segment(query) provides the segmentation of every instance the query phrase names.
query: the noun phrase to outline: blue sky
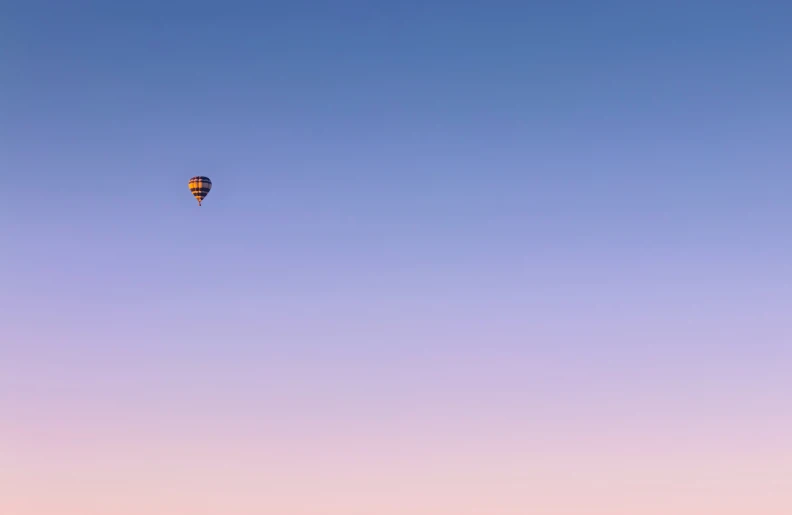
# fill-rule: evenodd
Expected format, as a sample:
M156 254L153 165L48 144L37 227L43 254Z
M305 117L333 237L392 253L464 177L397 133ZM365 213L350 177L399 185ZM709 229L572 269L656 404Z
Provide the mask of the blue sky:
M212 262L232 278L245 266L306 267L302 272L333 280L332 267L376 275L442 276L450 266L472 281L533 266L611 274L617 281L641 260L664 269L677 265L707 276L712 260L739 273L776 279L789 249L783 234L788 216L786 164L789 114L789 8L779 3L665 2L637 5L621 2L532 5L434 2L234 4L141 2L131 6L4 5L2 135L7 249L5 267L37 267L30 255L59 256L79 277L93 269L85 256L107 256L107 271L168 256L196 267ZM197 173L211 176L216 184L203 211L196 212L184 184ZM354 276L344 275L347 288L358 284Z
M60 285L106 291L108 284L126 284L136 303L171 292L190 306L222 306L256 292L277 299L297 295L301 302L322 292L358 299L409 298L530 300L581 296L593 302L601 296L651 310L653 288L684 296L681 286L718 295L734 287L774 291L786 272L789 175L786 170L789 114L789 8L780 4L676 3L457 4L444 2L231 4L142 2L129 6L3 5L3 136L5 268L11 272L6 302ZM210 175L216 186L198 212L185 183L196 174Z

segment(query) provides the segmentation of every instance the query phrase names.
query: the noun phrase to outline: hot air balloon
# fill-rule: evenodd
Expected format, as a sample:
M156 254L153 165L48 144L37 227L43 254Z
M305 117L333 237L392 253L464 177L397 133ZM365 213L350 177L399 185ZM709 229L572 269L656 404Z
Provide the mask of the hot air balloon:
M211 189L212 185L211 181L208 177L200 176L190 178L189 187L192 193L198 201L198 205L200 206L203 199L207 196Z

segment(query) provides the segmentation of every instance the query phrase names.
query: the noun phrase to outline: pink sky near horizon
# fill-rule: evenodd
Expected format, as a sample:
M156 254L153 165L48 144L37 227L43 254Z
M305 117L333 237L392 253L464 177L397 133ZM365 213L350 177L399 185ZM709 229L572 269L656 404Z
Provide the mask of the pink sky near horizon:
M774 347L755 346L765 377L753 365L739 366L726 342L707 364L681 361L652 369L659 353L681 349L646 346L623 358L646 366L620 372L594 349L573 356L567 339L581 330L557 328L532 333L555 343L555 350L535 353L533 363L508 352L486 353L486 332L470 332L454 353L442 348L427 353L412 345L402 356L372 362L370 353L328 369L325 354L317 348L270 355L269 362L244 360L248 351L235 346L236 356L224 355L222 345L191 356L150 350L129 355L121 341L87 355L55 351L43 360L33 348L16 350L16 360L0 366L2 388L13 395L0 399L5 418L0 430L0 507L12 515L126 515L313 514L519 515L659 515L742 514L786 515L792 507L792 449L788 444L792 418L783 400L784 360L768 366ZM280 336L304 334L295 323L282 325ZM372 329L358 323L358 338L367 338Z

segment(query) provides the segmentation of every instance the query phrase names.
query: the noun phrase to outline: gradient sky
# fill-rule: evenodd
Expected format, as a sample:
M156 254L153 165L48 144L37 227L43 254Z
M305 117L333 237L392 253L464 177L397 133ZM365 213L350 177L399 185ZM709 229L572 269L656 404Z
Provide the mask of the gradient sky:
M0 0L0 512L11 515L787 515L792 512L792 282L789 193L792 188L792 3L779 1L359 2L50 2ZM215 187L200 209L186 186L192 175L209 175Z

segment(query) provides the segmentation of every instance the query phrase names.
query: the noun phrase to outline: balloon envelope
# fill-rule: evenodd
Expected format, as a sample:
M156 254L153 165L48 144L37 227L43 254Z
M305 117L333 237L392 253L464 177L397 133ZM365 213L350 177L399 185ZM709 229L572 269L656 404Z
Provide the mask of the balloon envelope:
M207 177L201 176L197 176L190 179L189 183L189 187L192 193L198 201L199 207L202 201L208 194L211 189L212 185L211 180Z

